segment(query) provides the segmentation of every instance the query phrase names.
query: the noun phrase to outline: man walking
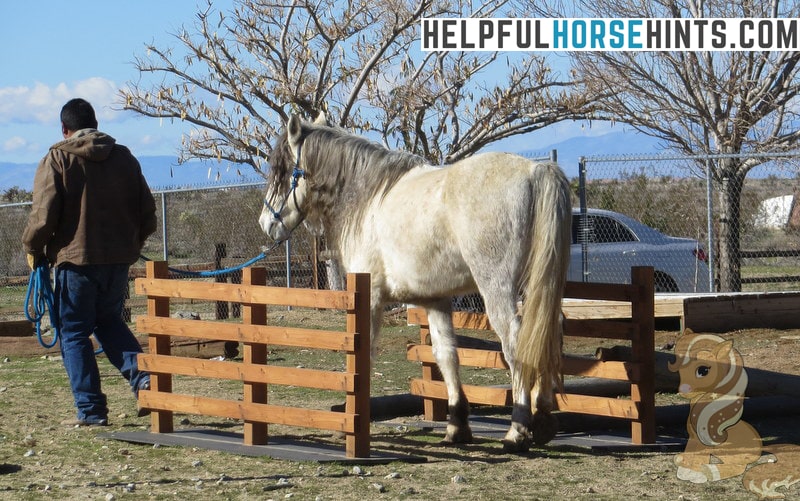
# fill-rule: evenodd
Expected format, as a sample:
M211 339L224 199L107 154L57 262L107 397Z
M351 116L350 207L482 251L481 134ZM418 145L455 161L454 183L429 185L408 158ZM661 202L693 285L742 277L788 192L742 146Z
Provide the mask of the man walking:
M116 143L114 138L97 130L94 108L84 99L71 99L61 110L62 133L64 140L53 145L38 166L34 180L32 210L22 239L31 269L44 257L55 267L54 307L58 321L61 351L77 409L77 418L62 423L75 426L108 425L107 398L101 389L100 375L91 340L93 333L109 360L129 382L134 393L150 386L149 375L138 370L137 354L142 352L141 346L121 317L128 284L129 266L138 259L145 239L156 230L155 202L136 159L127 148Z

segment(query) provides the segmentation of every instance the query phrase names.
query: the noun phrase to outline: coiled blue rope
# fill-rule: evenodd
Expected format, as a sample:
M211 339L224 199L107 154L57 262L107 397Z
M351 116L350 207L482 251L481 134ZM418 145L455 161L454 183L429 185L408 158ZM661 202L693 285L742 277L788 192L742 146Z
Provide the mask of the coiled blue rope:
M24 304L26 318L35 325L36 335L40 345L48 349L53 347L59 342L58 320L54 306L54 295L50 275L50 271L46 260L41 259L30 273ZM42 320L48 313L52 331L52 342L44 341L41 324Z
M35 325L36 334L39 344L47 349L53 348L60 341L59 324L58 317L54 305L54 294L49 266L46 260L42 257L30 274L24 303L25 317ZM45 315L49 316L53 339L49 342L45 341L41 325L43 319ZM101 354L103 349L99 348L95 351L95 355Z

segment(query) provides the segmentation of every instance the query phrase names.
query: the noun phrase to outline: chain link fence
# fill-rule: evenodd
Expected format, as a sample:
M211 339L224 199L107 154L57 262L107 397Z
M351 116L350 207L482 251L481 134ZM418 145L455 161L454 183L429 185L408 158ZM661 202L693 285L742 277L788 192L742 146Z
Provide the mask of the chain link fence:
M694 280L689 287L663 280L661 290L686 292L718 290L721 254L720 225L728 216L721 211L720 192L726 183L714 173L719 157L628 156L620 157L584 157L581 162L579 178L574 180L576 196L570 280L625 281L631 265L651 265L666 278L681 272ZM147 241L142 254L150 260L167 260L173 268L197 271L234 267L260 254L271 243L257 223L263 204L263 182L250 182L232 185L154 191L159 213L159 229ZM764 157L761 165L749 171L736 195L740 202L738 207L739 269L739 291L800 290L800 206L795 202L800 170L800 151ZM338 288L336 277L325 257L324 244L301 226L287 243L272 249L258 265L267 267L269 285L317 288ZM0 204L0 320L23 319L23 303L29 275L20 239L30 211L30 203ZM666 235L688 239L693 250L672 249L651 258L644 237L631 232L625 222L604 221L597 208L623 214ZM477 294L453 299L455 308L462 310L483 310L482 300ZM556 160L556 152L527 156L534 161ZM142 276L145 265L143 259L132 267L132 276ZM603 272L611 268L623 271L622 279ZM236 272L222 277L207 280L239 280Z
M167 260L171 268L195 272L231 268L252 259L273 244L257 224L263 202L263 182L249 182L235 185L162 190L154 192L158 214L158 229L146 242L142 252L143 258L131 267L131 278L144 275L145 260ZM0 204L0 320L19 320L25 317L23 308L29 273L21 242L22 235L30 210L30 203ZM290 242L275 247L256 265L267 267L268 285L322 288L329 287L325 262L318 258L319 242L302 226L295 231ZM241 276L239 272L202 280L238 282ZM227 316L228 305L217 305L217 315ZM238 308L232 308L234 315Z
M796 201L800 169L800 151L766 154L698 156L694 157L660 156L585 157L581 159L578 191L582 215L576 221L578 228L577 244L581 242L588 256L583 259L583 279L593 280L593 253L601 255L603 246L617 245L619 263L630 264L630 255L622 254L626 244L607 234L605 240L593 234L592 209L606 209L624 214L667 235L692 239L696 247L694 263L678 250L657 256L657 261L640 263L653 266L664 275L685 273L685 268L694 264L697 271L694 291L759 291L798 290L800 283L800 208ZM646 246L636 249L628 245L630 252L645 262ZM758 165L748 170L741 167L746 161Z

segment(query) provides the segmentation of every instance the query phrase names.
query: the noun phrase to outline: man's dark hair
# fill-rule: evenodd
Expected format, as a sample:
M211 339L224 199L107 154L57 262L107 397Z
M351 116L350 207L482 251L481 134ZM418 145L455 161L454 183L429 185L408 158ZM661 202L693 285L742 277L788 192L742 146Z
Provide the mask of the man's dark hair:
M79 98L75 98L67 102L62 108L60 118L63 125L70 131L77 131L82 129L91 128L96 129L98 125L94 110L90 103L83 99Z

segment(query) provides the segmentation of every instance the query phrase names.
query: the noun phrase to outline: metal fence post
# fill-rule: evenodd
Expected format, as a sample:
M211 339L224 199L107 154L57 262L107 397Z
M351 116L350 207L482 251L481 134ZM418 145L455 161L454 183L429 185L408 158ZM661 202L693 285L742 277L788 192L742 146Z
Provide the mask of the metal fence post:
M291 239L287 239L285 242L285 248L286 270L286 276L287 288L292 286L291 285ZM287 311L291 311L292 307L287 305Z
M714 275L715 257L714 246L713 223L713 192L710 159L706 158L705 162L706 168L707 214L707 247L708 271L708 277L709 291L714 291Z
M162 223L163 258L163 261L168 262L168 250L167 209L167 203L166 192L161 192L161 201L162 209L161 213Z
M581 275L583 283L589 281L588 259L587 222L586 182L586 166L587 162L585 157L579 157L579 201L580 209L579 228L577 234L579 237L581 245Z

